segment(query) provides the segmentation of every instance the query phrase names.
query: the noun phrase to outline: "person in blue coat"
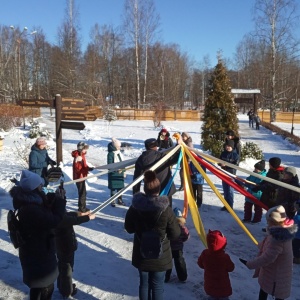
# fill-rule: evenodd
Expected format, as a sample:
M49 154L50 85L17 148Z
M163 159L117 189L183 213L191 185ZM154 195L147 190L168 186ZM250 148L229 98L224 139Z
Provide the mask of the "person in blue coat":
M225 144L225 150L221 153L220 158L222 160L229 163L234 165L238 165L239 161L239 155L235 152L237 151L233 151L234 147L234 141L232 140L227 140ZM234 194L233 187L232 187L224 181L222 181L222 185L225 199L230 206L232 208L233 208L234 198ZM222 168L223 169L229 173L236 175L236 171L234 168L227 166L224 164L219 164ZM227 210L225 206L220 209L223 211L227 211Z
M251 222L252 224L261 222L261 220L263 212L262 207L258 205L253 203L248 197L245 197L244 212L244 217L243 222ZM266 169L265 168L265 160L261 160L254 165L254 173L256 173L260 175L265 177L267 173ZM262 193L262 191L253 192L251 188L254 186L248 182L244 185L248 188L247 191L259 200L260 200ZM251 175L245 179L248 181L250 181L256 184L260 184L263 180L259 178L252 175ZM252 209L254 205L254 215L252 220Z
M38 139L37 137L35 144L31 147L31 151L29 155L29 171L30 171L37 174L43 178L45 182L44 186L48 186L47 173L47 169L50 164L52 168L57 163L49 157L46 147L47 143L45 138L43 137L39 137Z

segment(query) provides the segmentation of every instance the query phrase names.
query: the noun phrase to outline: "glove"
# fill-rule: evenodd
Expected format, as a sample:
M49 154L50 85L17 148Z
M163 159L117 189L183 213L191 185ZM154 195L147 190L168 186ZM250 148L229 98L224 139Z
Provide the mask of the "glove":
M90 167L89 166L88 171L93 171L94 169L94 167Z
M54 166L58 164L54 161L52 161L52 165Z
M240 262L241 262L245 265L247 266L247 261L243 259L239 258Z
M15 184L16 184L18 180L15 178L11 178L10 181Z
M82 157L80 156L78 156L75 160L76 164L77 162L81 162L82 161Z

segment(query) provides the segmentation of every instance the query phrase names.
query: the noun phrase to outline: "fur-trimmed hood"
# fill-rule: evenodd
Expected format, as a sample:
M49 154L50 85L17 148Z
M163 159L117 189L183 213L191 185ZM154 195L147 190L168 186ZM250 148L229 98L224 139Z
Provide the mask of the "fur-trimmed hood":
M9 192L11 196L13 199L13 206L15 209L19 209L21 206L31 204L36 204L41 205L43 204L43 200L41 196L36 193L36 191L26 192L19 186L14 186Z
M298 226L295 224L288 227L286 227L276 226L268 228L268 230L271 236L276 240L281 242L293 239L298 229Z
M132 204L133 208L140 211L165 211L166 209L169 205L169 200L167 196L147 196L145 193L139 192L133 195Z

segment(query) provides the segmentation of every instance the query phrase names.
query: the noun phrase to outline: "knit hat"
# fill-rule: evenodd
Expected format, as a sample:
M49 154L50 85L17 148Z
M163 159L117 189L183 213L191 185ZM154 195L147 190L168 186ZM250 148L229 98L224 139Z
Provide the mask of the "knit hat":
M285 221L287 217L286 212L283 206L281 205L277 206L276 206L268 210L266 214L266 220L268 221L272 221L277 223Z
M155 138L151 138L149 139L148 139L144 141L145 147L148 151L149 150L155 147L158 147L158 144L156 139Z
M284 173L286 173L294 177L297 175L297 172L295 168L293 167L287 167L284 169Z
M226 146L230 146L233 150L234 146L234 141L229 139L228 139L225 144Z
M164 127L161 131L161 133L167 133L167 129L165 128Z
M154 171L149 170L144 172L144 190L147 195L152 195L159 194L160 190L160 182L156 175Z
M214 230L214 231L209 230L208 234L207 235L207 245L209 250L214 251L218 251L223 249L226 247L227 241L226 237L218 230Z
M37 138L35 143L36 143L37 146L44 145L48 144L47 143L45 138L44 137L41 137Z
M88 149L89 147L89 145L83 142L79 142L77 145L77 150L80 151L85 150L83 149Z
M20 181L20 185L23 190L27 192L35 190L38 186L43 185L44 185L44 179L39 176L39 175L28 170L22 170Z
M121 147L121 142L115 138L112 138L112 144L115 148L119 150Z
M226 133L226 135L231 136L235 136L234 131L232 130L228 130Z
M176 206L173 210L174 213L177 218L179 218L183 217L181 210L177 207Z
M257 162L254 166L255 169L262 171L265 169L265 160L260 160L262 161Z
M277 168L279 167L281 163L281 159L278 157L273 157L269 159L269 163L272 167L276 169Z

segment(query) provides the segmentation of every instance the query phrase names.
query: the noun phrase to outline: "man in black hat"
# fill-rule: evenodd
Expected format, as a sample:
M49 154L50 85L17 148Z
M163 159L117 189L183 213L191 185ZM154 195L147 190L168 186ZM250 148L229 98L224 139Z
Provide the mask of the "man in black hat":
M158 144L156 138L151 138L144 141L145 146L146 150L140 155L135 164L135 169L133 179L134 180L144 173L145 171L149 169L166 155L166 152L158 152ZM156 175L159 180L161 184L161 191L166 187L172 176L170 166L171 166L177 163L180 151L180 149L177 153L170 158L162 165L158 167L155 171ZM168 193L168 197L170 202L170 206L172 206L172 195L177 191L173 182ZM141 181L133 187L133 194L134 194L140 191ZM179 144L183 141L179 138L178 142Z

